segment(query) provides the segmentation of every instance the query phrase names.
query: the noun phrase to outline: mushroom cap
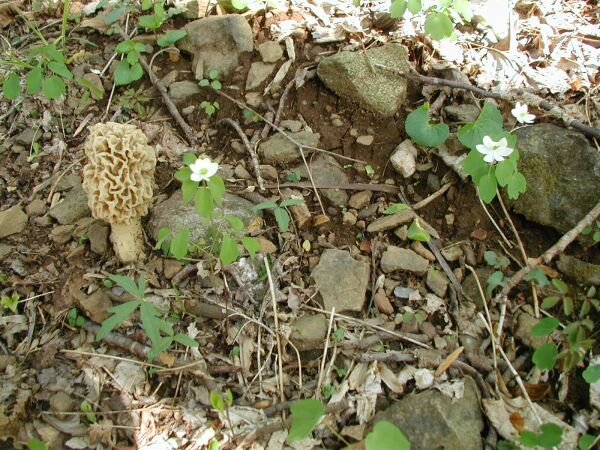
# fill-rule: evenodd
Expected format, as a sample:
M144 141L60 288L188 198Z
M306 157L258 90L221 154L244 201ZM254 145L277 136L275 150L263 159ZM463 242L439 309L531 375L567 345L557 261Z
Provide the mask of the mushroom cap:
M94 125L85 143L85 153L89 162L83 167L83 187L88 195L88 204L94 218L102 219L112 224L125 224L142 217L147 214L149 205L153 195L154 169L156 165L156 158L154 150L148 143L145 135L140 129L133 125L108 122Z

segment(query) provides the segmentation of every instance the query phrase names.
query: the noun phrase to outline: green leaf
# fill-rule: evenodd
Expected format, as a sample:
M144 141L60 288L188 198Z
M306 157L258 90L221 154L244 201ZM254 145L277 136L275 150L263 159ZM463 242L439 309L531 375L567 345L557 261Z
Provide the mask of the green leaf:
M547 286L550 282L545 274L543 270L538 267L534 269L524 277L525 282L526 281L532 281L532 280L536 281L538 285L543 286Z
M493 251L488 250L484 252L484 259L487 263L489 265L493 267L495 267L498 259L496 253Z
M407 5L408 9L412 14L416 14L421 11L422 6L421 4L421 0L408 0Z
M498 183L501 187L505 187L512 179L516 169L516 165L514 161L510 159L506 159L496 164L496 170L495 172Z
M209 218L213 210L213 200L211 192L208 188L204 187L200 187L196 190L195 197L195 206L196 210L201 217L205 218Z
M179 343L188 347L197 348L199 343L187 335L180 333L173 335L173 340Z
M254 257L256 253L260 250L260 246L258 240L252 237L247 236L242 238L242 243L246 250L247 250L251 257Z
M109 279L116 284L126 291L131 295L140 301L143 297L145 292L142 290L140 293L139 287L132 278L126 276L118 275L109 275Z
M43 441L39 440L35 438L30 438L27 443L28 449L31 450L47 450L47 444Z
M537 434L530 431L522 431L519 436L519 439L520 443L529 448L534 448L537 446L538 438Z
M279 205L282 208L304 204L304 199L293 198L289 198L289 199L282 200Z
M385 421L380 421L375 424L373 431L367 434L365 441L365 446L366 450L409 450L411 445L405 435L392 423Z
M395 214L404 210L410 209L409 206L403 203L393 203L385 210L383 212L384 215L390 215Z
M153 348L161 347L161 340L162 340L160 332L164 327L164 323L166 323L159 318L159 312L154 305L146 301L143 301L140 306L140 318L142 327L150 340ZM173 335L171 328L171 333L167 333Z
M509 198L514 200L518 198L520 194L525 193L527 189L527 182L525 177L519 172L515 172L514 176L510 180L507 187L507 191Z
M224 217L229 223L234 231L238 233L242 232L244 228L244 224L242 220L236 216L228 215Z
M531 332L532 336L546 336L550 334L559 327L560 323L556 318L552 317L545 317L539 321L532 327Z
M72 74L64 63L64 62L53 61L49 63L48 63L47 67L53 72L56 74L68 79L73 79L73 74Z
M423 228L421 226L418 219L416 217L408 229L407 233L407 237L412 240L423 242L428 242L431 238L429 233Z
M268 202L264 202L254 205L252 208L253 211L257 211L265 209L274 209L278 207L278 205L274 202L266 201Z
M321 401L314 399L303 399L293 403L290 408L292 415L292 423L287 438L290 442L304 439L308 436L324 414L324 407Z
M544 298L541 305L542 309L549 309L553 307L560 301L560 297L556 296L549 296Z
M218 80L214 80L212 81L211 81L210 85L213 89L217 90L221 90L222 88L222 83Z
M225 411L225 402L222 396L219 392L215 391L211 391L210 394L210 403L212 407L216 410L220 412Z
M563 300L563 310L564 314L568 316L572 314L573 313L574 305L573 301L571 297L564 297Z
M449 127L445 124L440 123L433 125L430 123L429 110L429 105L425 104L420 107L409 114L405 122L405 128L407 133L411 138L414 143L428 147L437 147L443 143L447 138L449 134Z
M475 184L481 179L481 177L488 173L489 168L489 164L483 160L484 155L475 150L471 150L463 161L462 165L466 173L471 177Z
M186 258L188 252L190 235L189 228L185 227L173 236L170 245L170 252L177 260L181 260Z
M465 21L469 22L472 20L473 14L471 6L469 0L453 0L452 7L456 12L462 16Z
M42 91L47 98L51 100L57 99L64 95L66 91L66 86L64 82L60 77L56 75L52 75L52 76L44 78L42 82Z
M126 59L122 59L117 65L114 72L114 81L117 86L127 85L132 83L142 78L143 74L143 70L142 66L138 63L130 64Z
M431 35L434 40L438 40L451 36L454 30L452 22L448 15L442 12L428 14L426 19L424 28L426 33Z
M567 294L569 289L568 285L563 281L561 279L555 278L553 279L552 280L552 285L562 294Z
M167 31L164 35L157 39L157 44L161 47L168 47L173 45L179 40L186 36L187 34L186 30L182 29L176 29Z
M582 375L585 381L590 384L597 382L600 378L600 364L595 364L597 365L591 365L586 368L583 372Z
M247 8L247 0L232 0L231 3L231 4L235 9L239 10L243 10Z
M208 187L212 195L213 200L217 205L221 205L223 200L223 196L225 192L225 187L223 179L219 175L214 175L208 179Z
M391 18L396 19L402 18L405 12L407 7L407 3L406 0L395 0L391 3L389 11Z
M597 437L589 434L584 434L580 437L579 441L578 450L590 450L592 445L594 442L596 438Z
M224 235L222 241L220 251L220 259L223 265L226 266L236 261L239 255L238 251L237 244L230 236Z
M77 78L77 84L86 89L90 92L94 100L99 100L103 99L104 95L104 89L91 82L88 78Z
M556 363L558 357L558 353L556 345L552 343L546 343L536 349L533 355L532 360L538 369L543 370L552 370Z
M16 73L12 72L3 80L3 94L6 98L10 100L14 100L19 96L20 90L19 78Z
M115 22L126 13L129 9L130 8L126 6L122 6L114 9L108 12L104 17L104 22L109 25Z
M198 187L197 183L188 178L182 182L181 191L182 189L182 196L184 204L188 204L195 198ZM184 175L183 169L179 169L182 170L182 175ZM190 172L191 175L191 169Z
M182 162L186 165L188 166L194 164L197 159L197 155L191 152L187 152L183 154L182 158ZM189 169L189 167L186 168ZM182 168L183 169L186 167ZM190 172L191 174L191 169Z
M0 304L3 308L11 310L13 314L17 314L18 302L20 297L19 294L15 293L10 296L6 295L2 295L0 302Z
M108 333L123 323L127 317L133 313L143 301L138 300L134 300L110 308L106 311L113 313L111 316L104 320L101 327L96 334L96 340L101 340Z
M504 274L500 271L495 271L487 280L487 291L489 295L496 288L504 285Z
M495 198L497 189L497 183L496 178L492 172L481 177L477 183L479 195L484 203L489 204Z
M35 94L41 91L42 85L43 75L43 71L41 67L35 67L27 74L26 79L26 92L29 94Z
M502 128L503 122L502 115L496 106L489 101L485 101L484 106L479 116L475 122L464 125L458 131L458 136L461 143L470 149L476 151L476 145L481 144L484 136L488 135L495 139L498 137L507 137Z
M561 443L563 430L559 425L552 423L548 423L541 425L540 430L541 432L538 439L538 445L547 448L551 448L557 446Z
M288 212L283 208L279 208L279 207L274 210L274 212L275 218L279 227L280 232L286 232L289 228L289 224L290 220Z

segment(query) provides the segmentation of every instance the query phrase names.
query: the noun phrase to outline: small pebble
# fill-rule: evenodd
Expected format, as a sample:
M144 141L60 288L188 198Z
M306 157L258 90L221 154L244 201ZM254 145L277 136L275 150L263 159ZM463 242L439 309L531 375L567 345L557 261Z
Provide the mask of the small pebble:
M370 135L362 135L357 137L356 142L358 144L366 146L371 146L374 140L374 136Z

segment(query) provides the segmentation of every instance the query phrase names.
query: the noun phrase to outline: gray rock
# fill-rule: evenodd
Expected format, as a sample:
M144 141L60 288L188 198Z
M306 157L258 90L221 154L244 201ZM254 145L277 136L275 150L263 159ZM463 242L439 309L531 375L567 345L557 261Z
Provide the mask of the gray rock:
M0 238L21 232L25 229L28 219L27 215L20 206L14 206L12 207L0 212Z
M283 50L277 42L273 41L266 41L258 46L258 50L264 63L272 63L276 62L283 57Z
M260 106L262 102L263 97L260 93L252 92L248 92L250 93L246 93L245 97L248 104L249 105L256 108Z
M449 105L444 108L444 110L448 115L452 119L458 122L471 122L475 121L478 117L480 113L479 109L476 105L470 104L461 104L457 105Z
M354 194L349 198L348 202L348 206L355 209L359 210L369 205L370 201L372 197L373 193L372 191L362 191Z
M410 69L406 49L398 44L390 43L374 49L366 50L366 55L361 51L354 52L343 51L333 56L324 58L317 67L317 74L327 87L334 91L337 95L358 103L367 109L386 117L392 116L405 102L407 85L405 79L389 71L378 69L373 74L367 61L367 57L372 64L381 64L387 67L404 72Z
M312 271L312 276L323 299L325 310L330 311L334 307L337 312L349 311L360 312L364 306L366 290L369 280L369 265L361 261L354 260L349 252L335 249L327 249L323 253L318 264Z
M34 141L38 141L42 136L42 129L25 128L22 132L15 136L14 141L18 144L20 144L28 147L31 146Z
M168 90L171 98L175 104L179 105L183 103L190 97L201 93L201 89L197 82L187 80L185 81L180 81L174 82L170 85Z
M327 318L322 314L316 314L314 315L307 315L296 320L291 324L292 332L290 336L291 342L297 347L299 351L308 351L322 346L326 338L328 326Z
M71 224L90 213L88 206L88 197L80 184L65 194L65 198L59 203L53 207L47 213L61 224L66 225Z
M11 254L14 249L14 246L8 245L9 244L0 243L0 261L2 260Z
M251 66L247 76L246 84L245 86L246 90L250 90L256 88L262 84L271 74L275 68L275 64L268 64L261 62L253 62Z
M49 401L50 409L54 412L62 413L72 411L77 403L75 399L70 395L64 392L60 391L51 396Z
M315 183L344 185L349 183L349 177L332 156L325 154L320 154L309 162L311 172ZM337 189L321 189L322 194L335 205L340 206L346 205L348 199L348 195L345 190ZM303 164L298 166L294 170L303 178L309 178L306 166Z
M358 214L358 219L366 219L376 214L378 209L378 204L376 203L372 203L361 209Z
M46 213L47 209L46 203L42 200L36 198L25 207L26 214L30 217L37 217L42 215Z
M587 140L583 134L549 124L540 124L515 130L518 140L518 147L521 154L519 169L527 180L528 189L518 200L510 202L512 208L532 221L552 227L563 233L574 227L595 205L600 197L600 154ZM581 241L591 243L591 239L583 237Z
M416 216L413 210L407 209L394 214L385 216L375 220L367 227L367 232L374 233L389 230L397 227L412 220Z
M467 376L464 380L464 395L459 399L452 399L435 389L430 389L419 393L407 395L385 410L375 415L373 423L385 420L394 424L404 433L411 444L411 450L429 450L434 449L457 450L479 450L483 448L481 435L484 425L477 388L474 381Z
M58 225L53 228L50 234L50 239L54 242L58 244L64 244L68 242L71 238L75 227L75 225Z
M574 257L562 254L557 263L557 268L564 274L578 283L590 285L600 286L600 265L592 264L578 259Z
M420 256L410 249L406 249L394 246L388 246L382 255L381 260L381 269L386 273L390 273L399 270L411 272L420 275L424 275L427 271L429 264L428 260Z
M426 279L426 284L434 293L440 297L444 297L448 286L448 279L444 273L433 268L429 268Z
M301 121L295 120L282 120L280 124L282 127L293 132L299 132L302 128L303 125Z
M184 25L188 35L176 43L180 49L193 55L192 69L197 79L203 79L205 74L214 69L224 76L230 75L239 65L238 56L243 52L249 52L253 50L253 38L251 29L244 17L237 14L218 16L209 16Z
M74 174L69 174L59 179L56 185L56 192L62 192L71 189L82 184L82 179L80 175Z
M193 201L187 204L183 203L181 190L177 190L170 198L157 205L154 209L149 224L149 231L154 240L158 240L158 233L161 227L168 227L174 235L184 227L188 227L190 231L190 242L196 242L201 239L207 239L208 223L200 218L195 208ZM228 193L225 193L222 207L216 207L214 212L215 216L215 226L226 227L228 222L222 217L229 214L240 218L246 226L258 215L252 211L253 204L244 199Z
M90 249L95 253L102 256L107 254L108 250L108 241L110 230L110 226L102 220L97 220L90 224L87 230L87 235L90 245Z
M395 297L403 299L409 299L415 292L419 292L414 289L413 289L406 287L398 286L394 288L393 293Z
M262 153L262 161L267 164L286 163L292 162L301 157L297 146L280 133L276 134L260 144L259 149ZM320 134L304 131L295 133L288 133L289 136L301 144L314 147L318 146ZM305 155L310 152L305 149Z

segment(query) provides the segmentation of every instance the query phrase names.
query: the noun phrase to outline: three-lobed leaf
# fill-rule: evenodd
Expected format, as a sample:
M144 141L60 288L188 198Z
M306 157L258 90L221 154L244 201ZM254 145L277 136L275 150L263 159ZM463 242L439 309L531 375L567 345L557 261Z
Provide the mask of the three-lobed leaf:
M324 407L322 402L316 399L303 399L292 404L290 408L292 415L292 423L288 435L287 440L291 442L307 438L312 430L318 423L325 412Z

